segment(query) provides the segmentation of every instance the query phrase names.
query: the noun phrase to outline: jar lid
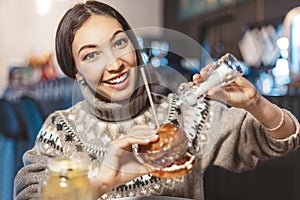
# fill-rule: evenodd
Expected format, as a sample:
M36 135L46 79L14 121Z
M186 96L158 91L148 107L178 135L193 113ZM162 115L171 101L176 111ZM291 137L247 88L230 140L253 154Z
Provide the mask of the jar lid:
M53 172L61 173L66 172L72 172L70 171L78 172L87 171L87 164L79 160L63 159L53 159L49 161L48 165L48 169Z

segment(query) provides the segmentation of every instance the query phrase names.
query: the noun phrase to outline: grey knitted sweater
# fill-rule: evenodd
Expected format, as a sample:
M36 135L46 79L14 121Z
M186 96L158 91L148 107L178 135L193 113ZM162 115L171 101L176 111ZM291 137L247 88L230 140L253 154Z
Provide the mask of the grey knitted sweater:
M297 128L296 133L284 140L277 140L267 135L259 122L248 113L241 109L227 107L217 101L204 101L195 107L183 108L178 107L175 96L171 94L156 105L159 120L171 121L184 127L189 139L189 148L196 156L196 163L192 172L182 177L164 179L155 177L150 174L140 177L124 185L119 186L109 193L103 195L100 199L110 199L134 196L170 196L197 199L204 199L203 192L203 175L208 165L216 165L232 171L238 172L252 169L257 165L258 161L281 156L296 149L299 145L299 124L297 119L287 111L293 119ZM16 200L25 199L39 199L38 187L45 178L45 170L48 160L59 157L78 159L88 163L91 176L100 167L111 141L126 133L133 124L142 124L149 123L153 118L148 104L140 99L129 105L118 107L104 105L103 101L97 108L91 106L91 102L85 100L76 104L67 110L56 111L48 117L38 135L36 141L35 146L24 154L24 166L15 177L14 195ZM118 115L129 110L129 106L139 111L134 117L114 122L110 121L112 115Z

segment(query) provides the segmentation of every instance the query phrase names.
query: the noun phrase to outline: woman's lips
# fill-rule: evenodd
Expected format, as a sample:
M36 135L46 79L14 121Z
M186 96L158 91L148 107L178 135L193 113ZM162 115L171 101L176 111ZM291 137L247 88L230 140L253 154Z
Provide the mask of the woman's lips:
M129 72L125 72L127 73L120 74L120 75L110 79L106 81L103 82L109 87L115 90L122 90L126 88L129 82Z

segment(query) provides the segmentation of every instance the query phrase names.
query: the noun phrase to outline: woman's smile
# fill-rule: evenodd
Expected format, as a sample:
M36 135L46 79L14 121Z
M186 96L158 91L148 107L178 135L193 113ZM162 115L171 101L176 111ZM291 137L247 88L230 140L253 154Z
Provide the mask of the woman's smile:
M126 88L129 82L128 76L129 78L130 72L128 71L126 72L121 74L113 77L108 80L104 81L105 84L112 89L117 90L122 90Z

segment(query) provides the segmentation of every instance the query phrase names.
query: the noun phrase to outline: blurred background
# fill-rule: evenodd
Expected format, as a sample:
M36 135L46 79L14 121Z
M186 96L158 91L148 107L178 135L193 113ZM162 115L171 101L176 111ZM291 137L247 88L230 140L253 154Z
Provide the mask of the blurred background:
M173 81L172 70L178 71L189 80L192 74L198 71L209 61L218 59L227 52L234 54L242 65L245 77L252 82L263 95L274 103L292 111L300 119L300 0L150 0L104 0L122 13L133 28L158 27L146 32L141 31L139 35L141 42L151 49L148 54L149 62L159 69L169 83ZM0 150L1 154L0 165L0 200L12 199L12 183L14 175L22 165L22 154L33 145L35 137L47 115L55 110L67 108L77 101L81 99L81 95L74 81L64 76L57 65L54 50L54 38L57 25L64 12L79 0L0 0L0 97ZM283 158L263 162L254 170L240 174L236 174L214 167L210 167L205 174L205 191L207 200L241 199L248 200L280 200L284 199L295 200L300 200L300 152L296 151ZM184 35L201 46L201 48L192 48L186 40L180 40L177 34L169 34L161 28L165 28Z

